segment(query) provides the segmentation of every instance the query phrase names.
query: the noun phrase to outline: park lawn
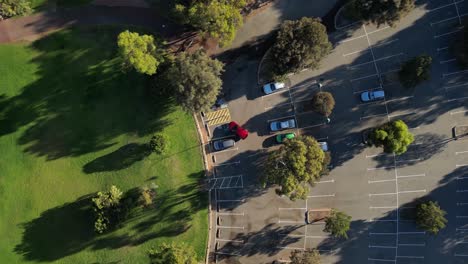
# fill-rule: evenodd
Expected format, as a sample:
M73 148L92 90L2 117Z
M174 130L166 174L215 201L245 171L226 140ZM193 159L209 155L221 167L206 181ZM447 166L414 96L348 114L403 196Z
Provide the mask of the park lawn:
M144 76L133 73L122 73L116 54L115 36L122 30L112 27L74 29L58 32L33 44L0 45L0 75L2 79L0 89L0 231L0 263L148 263L147 250L164 242L184 242L194 247L200 260L204 259L208 225L207 196L199 187L204 171L194 123L191 115L184 112L168 98L151 99L146 88L150 83ZM103 235L95 235L88 197L115 184L124 191L152 184L158 185L155 206L134 215L118 229ZM165 133L171 139L166 154L147 154L144 148L152 133Z

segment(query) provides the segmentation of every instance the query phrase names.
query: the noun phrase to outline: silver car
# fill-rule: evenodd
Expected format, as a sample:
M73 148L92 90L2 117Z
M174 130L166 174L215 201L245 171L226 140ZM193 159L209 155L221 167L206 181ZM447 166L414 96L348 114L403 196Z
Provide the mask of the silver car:
M270 123L270 130L274 132L274 131L278 131L283 130L294 128L296 127L296 124L295 119L288 119L290 120L278 121L274 121Z
M277 82L275 83L269 83L264 85L263 88L263 92L267 95L276 92L277 90L285 88L285 83Z
M213 147L215 151L220 151L229 148L233 147L235 145L235 141L232 139L224 139L222 140L218 140L213 142Z

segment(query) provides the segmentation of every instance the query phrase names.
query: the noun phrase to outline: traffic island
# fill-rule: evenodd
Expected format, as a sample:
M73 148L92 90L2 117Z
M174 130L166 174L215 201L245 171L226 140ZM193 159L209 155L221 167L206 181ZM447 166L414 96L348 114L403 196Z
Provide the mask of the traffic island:
M465 126L455 126L453 129L453 136L455 140L462 139L467 139L468 137L468 125L463 125Z
M324 209L320 209L308 210L306 214L306 223L308 224L312 224L318 222L322 222L328 217L331 215L331 208L322 208Z

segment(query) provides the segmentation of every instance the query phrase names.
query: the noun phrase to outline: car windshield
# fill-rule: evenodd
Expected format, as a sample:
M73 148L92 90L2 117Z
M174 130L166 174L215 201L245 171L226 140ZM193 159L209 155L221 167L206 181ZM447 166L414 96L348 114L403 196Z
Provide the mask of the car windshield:
M270 89L273 91L277 88L275 86L272 82L270 85Z
M283 121L285 122L281 122L280 125L282 128L288 128L289 126L289 125L288 121Z

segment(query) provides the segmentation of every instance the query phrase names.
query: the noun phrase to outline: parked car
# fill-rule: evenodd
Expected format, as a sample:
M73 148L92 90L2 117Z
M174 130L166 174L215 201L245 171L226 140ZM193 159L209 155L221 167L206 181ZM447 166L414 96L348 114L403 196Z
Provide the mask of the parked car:
M295 133L286 133L284 134L280 134L276 136L276 142L278 143L282 143L286 140L290 140L294 138L295 138Z
M248 136L248 130L245 129L237 124L237 123L233 121L229 123L228 128L230 132L236 134L239 138L244 139L246 139Z
M267 95L276 92L278 90L282 89L286 87L285 83L277 82L273 83L269 83L264 85L263 88L263 92Z
M279 131L294 128L296 127L296 124L295 119L288 119L290 120L278 121L274 121L270 123L270 130L274 132L275 131Z
M228 106L228 105L226 101L224 99L220 98L220 100L219 98L211 108L212 111L215 111L229 107Z
M321 148L324 152L326 152L330 149L328 149L328 145L327 142L318 142Z
M373 101L382 100L385 98L385 94L384 90L380 89L376 90L368 91L362 92L360 97L362 102L369 102Z
M235 141L232 139L221 139L223 140L218 140L213 142L213 147L215 151L219 151L233 147L235 145Z

